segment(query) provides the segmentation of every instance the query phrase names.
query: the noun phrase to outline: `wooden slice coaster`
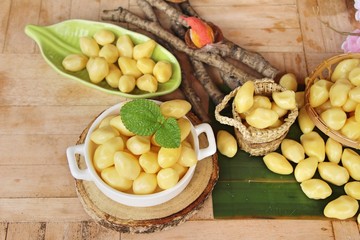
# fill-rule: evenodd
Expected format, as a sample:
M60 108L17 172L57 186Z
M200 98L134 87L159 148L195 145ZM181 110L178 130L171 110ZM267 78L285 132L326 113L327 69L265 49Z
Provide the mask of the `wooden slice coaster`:
M166 230L182 223L186 221L200 209L204 202L210 195L218 179L219 173L217 154L214 155L198 162L194 175L188 186L179 195L167 202L156 206L148 207L131 207L115 202L103 194L96 186L93 182L80 180L76 180L76 190L79 198L86 212L98 223L103 226L120 232L129 233L149 233ZM77 144L81 144L84 142L90 123L80 136ZM194 114L190 113L188 117L194 125L200 124L200 121ZM202 148L207 146L206 136L200 135L199 141ZM82 156L78 156L77 159L80 168L85 168L85 163Z

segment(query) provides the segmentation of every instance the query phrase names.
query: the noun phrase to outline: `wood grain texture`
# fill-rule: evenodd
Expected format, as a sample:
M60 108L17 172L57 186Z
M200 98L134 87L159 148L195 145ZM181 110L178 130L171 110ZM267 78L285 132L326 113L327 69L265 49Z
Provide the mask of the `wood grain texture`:
M186 223L170 230L158 233L143 235L122 234L102 227L95 223L84 210L75 192L74 180L67 169L66 148L76 143L81 132L91 120L106 108L124 99L94 90L59 75L44 61L35 42L25 35L24 28L27 24L49 25L66 19L77 18L100 20L101 11L121 6L142 15L142 11L136 6L136 0L123 0L119 1L105 0L66 0L62 1L50 0L2 0L0 6L0 178L4 183L0 191L0 240L19 239L271 239L311 239L360 239L359 226L355 221L264 219L239 219L223 220L213 219L212 200L208 199L201 210ZM329 22L333 27L349 32L360 26L353 18L354 11L352 1L326 0L229 0L225 1L211 0L189 0L203 18L213 22L220 26L229 39L249 49L260 53L282 73L291 72L295 73L300 84L323 60L342 52L340 46L346 36L340 35L321 24L314 13L313 7L320 6L320 18ZM171 96L183 97L179 92ZM172 98L166 95L163 99Z

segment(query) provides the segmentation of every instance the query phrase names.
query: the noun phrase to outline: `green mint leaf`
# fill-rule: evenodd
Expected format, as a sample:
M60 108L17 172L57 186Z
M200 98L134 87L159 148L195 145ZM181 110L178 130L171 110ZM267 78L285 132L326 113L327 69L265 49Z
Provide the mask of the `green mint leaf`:
M176 148L180 146L181 139L179 126L175 118L170 117L166 119L161 128L158 129L155 134L155 139L158 144L163 147L168 148Z
M120 111L121 118L126 128L130 131L138 135L143 136L149 136L155 133L162 125L165 120L164 116L161 114L160 107L155 102L144 99L137 99L129 102L123 105Z

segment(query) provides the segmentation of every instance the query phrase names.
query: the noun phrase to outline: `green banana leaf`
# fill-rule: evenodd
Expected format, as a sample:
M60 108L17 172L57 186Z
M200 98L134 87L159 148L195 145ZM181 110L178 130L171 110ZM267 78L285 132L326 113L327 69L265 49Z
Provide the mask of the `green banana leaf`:
M212 194L214 218L291 218L314 219L325 219L323 210L327 203L346 193L342 186L337 186L329 184L332 189L331 196L323 200L317 200L309 199L302 191L299 183L295 179L294 174L286 175L279 175L268 170L260 156L251 156L240 149L233 158L229 158L218 152L219 172L219 179L214 189ZM302 133L296 120L286 137L292 139L299 141ZM214 119L212 125L215 132L221 129L226 130L234 134L234 128L221 124ZM316 129L325 140L327 136ZM225 109L223 114L231 115ZM314 178L321 178L317 172Z
M78 81L90 87L101 90L108 93L122 96L128 98L150 98L167 94L172 92L178 88L181 82L181 71L180 66L176 58L165 48L158 44L153 53L152 57L155 61L164 60L171 62L173 71L173 75L168 82L159 84L157 93L150 93L136 89L130 93L125 93L121 92L117 89L111 87L104 81L96 85L90 81L87 71L83 70L78 72L70 72L64 69L62 65L62 61L68 54L75 53L81 53L79 43L79 38L83 36L93 36L99 29L107 29L113 32L117 36L128 34L134 44L138 44L147 41L149 37L123 28L112 24L85 20L68 20L49 26L26 25L25 29L25 33L37 43L40 49L42 55L47 63L60 74L64 76Z

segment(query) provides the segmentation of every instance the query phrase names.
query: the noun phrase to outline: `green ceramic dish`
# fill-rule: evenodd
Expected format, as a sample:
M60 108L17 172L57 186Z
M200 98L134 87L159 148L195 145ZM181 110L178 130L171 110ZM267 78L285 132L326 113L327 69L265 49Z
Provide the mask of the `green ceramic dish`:
M46 62L58 72L63 75L69 78L74 79L86 85L112 94L116 94L128 98L150 98L167 94L172 92L178 88L181 82L181 72L179 64L177 60L170 52L160 45L158 44L153 53L152 57L155 61L164 60L171 62L173 71L173 75L169 81L165 83L160 83L158 87L158 91L154 93L150 93L136 89L130 93L123 93L116 89L111 87L104 81L98 84L90 82L88 74L86 70L75 72L70 72L64 69L62 65L62 61L64 57L71 53L80 53L79 37L84 36L93 36L95 32L101 29L107 29L113 32L116 36L127 34L135 44L141 43L149 39L149 37L120 27L112 24L85 20L68 20L49 26L45 26L27 25L25 28L25 33L37 43Z

